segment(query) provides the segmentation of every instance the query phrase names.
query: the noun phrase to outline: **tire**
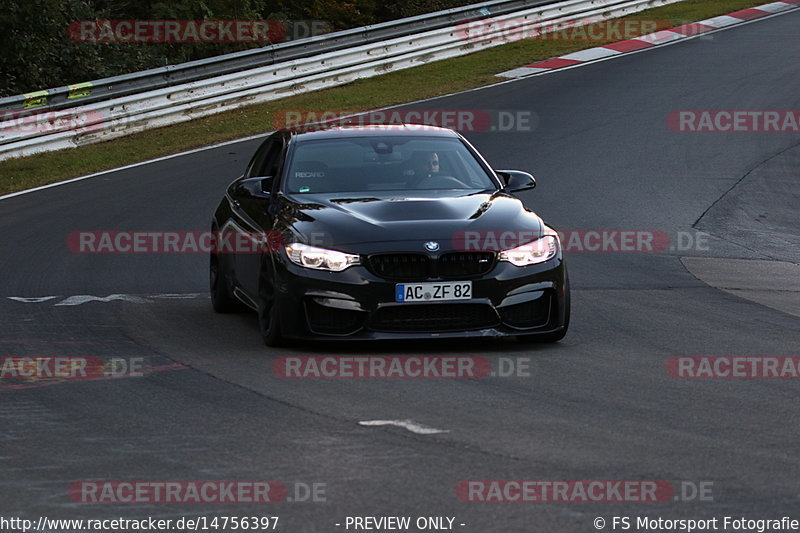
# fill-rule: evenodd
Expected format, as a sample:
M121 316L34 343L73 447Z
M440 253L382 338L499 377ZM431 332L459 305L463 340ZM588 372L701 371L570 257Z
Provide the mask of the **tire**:
M257 306L258 324L260 333L266 346L271 347L283 346L284 342L281 330L280 319L280 312L275 303L274 292L274 283L270 275L266 266L262 266L259 282L259 290Z
M564 300L565 312L563 328L557 331L540 335L521 335L516 337L517 341L524 344L537 343L545 344L558 342L564 338L569 328L571 309L571 299L569 281L565 274Z
M227 265L224 256L212 252L210 255L210 271L209 275L211 300L214 311L222 314L239 312L243 310L243 306L231 293L228 281L227 272Z

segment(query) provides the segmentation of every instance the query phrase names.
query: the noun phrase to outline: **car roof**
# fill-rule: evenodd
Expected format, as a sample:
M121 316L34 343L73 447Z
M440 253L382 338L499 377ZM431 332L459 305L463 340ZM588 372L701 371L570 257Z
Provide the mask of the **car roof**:
M415 124L399 124L395 125L376 125L324 127L315 131L289 130L294 140L299 142L314 140L342 138L365 137L406 136L441 138L458 138L459 136L456 132L450 129L434 126Z

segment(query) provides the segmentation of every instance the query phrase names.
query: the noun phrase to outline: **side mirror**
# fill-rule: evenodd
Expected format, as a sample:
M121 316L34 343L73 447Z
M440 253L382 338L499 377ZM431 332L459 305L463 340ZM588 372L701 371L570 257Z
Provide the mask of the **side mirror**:
M232 192L233 196L242 198L261 199L268 199L271 195L270 191L272 187L273 177L270 176L266 177L257 177L247 178L239 181L235 184Z
M536 187L536 182L534 177L529 173L521 171L511 170L500 170L496 172L505 183L505 189L509 192L518 192L532 189Z

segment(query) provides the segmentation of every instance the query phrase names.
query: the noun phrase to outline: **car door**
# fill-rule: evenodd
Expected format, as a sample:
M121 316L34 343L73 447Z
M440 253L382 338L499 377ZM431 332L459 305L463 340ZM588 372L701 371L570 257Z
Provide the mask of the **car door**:
M245 244L244 249L236 252L233 266L238 289L255 303L258 292L258 279L260 271L262 254L248 252L248 250L257 250L261 247L272 248L275 241L271 234L274 219L269 209L274 187L282 166L286 146L285 137L278 132L266 140L259 148L249 164L244 176L231 189L232 207L231 229L237 233L236 242ZM260 178L262 184L260 190L254 181Z

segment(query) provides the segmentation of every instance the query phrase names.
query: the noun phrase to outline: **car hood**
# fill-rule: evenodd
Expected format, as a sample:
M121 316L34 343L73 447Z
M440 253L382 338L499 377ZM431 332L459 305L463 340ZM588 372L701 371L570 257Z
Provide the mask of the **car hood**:
M406 250L423 251L424 242L436 241L442 250L463 249L464 235L496 237L505 232L518 232L526 242L541 236L545 224L515 196L504 193L475 193L438 197L393 196L377 197L366 194L314 195L285 196L281 212L282 226L289 228L308 244L361 253L387 250Z

